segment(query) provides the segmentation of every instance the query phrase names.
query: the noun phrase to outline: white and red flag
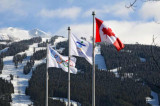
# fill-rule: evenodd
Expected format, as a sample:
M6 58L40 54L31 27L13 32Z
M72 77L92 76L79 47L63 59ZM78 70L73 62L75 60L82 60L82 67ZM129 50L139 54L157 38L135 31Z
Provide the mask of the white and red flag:
M48 61L48 67L54 67L61 68L66 72L68 72L68 56L63 56L61 55L50 46L48 48L48 56L47 54L49 61L48 59L49 63ZM75 57L71 57L70 64L70 72L76 74L77 72L77 68L75 68L76 58Z
M116 47L117 51L119 51L124 48L124 44L121 42L119 38L115 36L115 35L112 31L112 29L105 25L103 21L97 18L95 18L96 22L96 38L95 42L107 42L108 44L112 44Z

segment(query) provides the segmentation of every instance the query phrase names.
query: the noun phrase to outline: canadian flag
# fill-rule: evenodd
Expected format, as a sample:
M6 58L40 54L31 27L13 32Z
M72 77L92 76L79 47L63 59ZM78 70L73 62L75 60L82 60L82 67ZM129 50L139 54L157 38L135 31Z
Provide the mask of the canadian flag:
M96 38L95 42L107 42L108 44L112 44L116 47L117 51L119 51L124 48L124 44L121 42L119 38L115 36L115 35L112 31L112 29L105 25L103 21L97 18L95 18L96 22Z

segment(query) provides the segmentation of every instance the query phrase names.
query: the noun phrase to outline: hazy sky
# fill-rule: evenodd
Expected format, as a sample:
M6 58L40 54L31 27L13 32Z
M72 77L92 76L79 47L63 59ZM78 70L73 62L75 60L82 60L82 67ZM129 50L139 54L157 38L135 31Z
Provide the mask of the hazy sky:
M126 8L125 9L125 5L127 5L134 0L0 0L0 28L13 27L29 30L36 28L52 34L67 36L67 27L70 26L73 33L77 34L79 36L84 36L88 38L92 35L92 14L93 9L96 13L96 17L99 18L107 23L121 40L126 43L133 43L137 42L145 44L150 44L152 40L153 35L160 37L160 24L157 24L154 20L160 23L160 2L142 2L142 0L138 0L134 9L135 10Z

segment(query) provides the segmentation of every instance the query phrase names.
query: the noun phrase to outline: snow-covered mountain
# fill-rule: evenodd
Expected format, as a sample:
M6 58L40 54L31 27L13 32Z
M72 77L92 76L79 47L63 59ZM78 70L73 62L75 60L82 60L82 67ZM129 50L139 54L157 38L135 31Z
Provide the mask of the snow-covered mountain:
M50 35L45 32L38 29L34 29L29 31L29 35L33 36L34 37L40 36L43 37L49 37Z
M45 32L38 29L34 29L29 31L27 30L16 28L11 27L7 28L4 28L0 29L0 40L10 40L14 41L17 40L21 40L28 39L32 37L38 37L36 36L46 37L51 36L49 34L45 33Z

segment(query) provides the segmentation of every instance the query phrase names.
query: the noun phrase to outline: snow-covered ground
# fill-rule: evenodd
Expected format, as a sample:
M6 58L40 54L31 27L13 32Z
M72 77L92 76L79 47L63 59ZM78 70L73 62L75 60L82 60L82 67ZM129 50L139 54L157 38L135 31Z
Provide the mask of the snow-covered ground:
M4 40L4 42L0 41L0 44L7 44Z
M4 59L4 68L1 75L0 76L1 77L2 77L7 80L10 80L10 76L9 76L10 74L13 75L13 80L11 81L14 87L14 93L12 95L12 101L11 106L29 106L27 105L32 103L29 98L31 97L25 95L25 90L28 85L28 80L29 80L31 76L31 71L28 75L24 75L23 72L23 68L25 64L28 59L26 59L21 63L23 64L19 64L18 67L19 68L15 68L13 61L12 63L13 57L14 56L9 56L5 58Z
M51 38L48 37L43 37L42 40L42 42L47 42L45 41Z
M63 42L68 40L68 38L61 37L57 37L59 38L55 39L54 45L56 48L56 46L59 42Z
M16 40L29 39L30 37L30 36L27 30L20 29L16 28L8 27L10 28L6 28L0 29L0 39L3 40Z
M53 97L52 99L55 100L59 100L63 102L64 101L66 105L67 106L68 102L68 99L66 98ZM82 105L78 102L76 102L72 100L70 100L70 103L74 106L80 106Z
M27 106L32 103L29 96L25 95L25 90L28 85L28 80L31 78L32 74L32 70L29 74L25 75L23 73L23 68L26 64L27 62L30 58L30 57L33 53L33 48L36 47L37 47L38 43L36 43L34 44L29 46L29 49L24 52L18 53L21 54L25 53L27 54L27 58L23 60L23 62L21 64L19 63L17 68L15 68L13 61L12 63L13 57L14 56L8 56L3 59L4 61L4 67L2 71L2 75L1 73L0 77L9 81L11 80L10 75L13 75L13 80L11 81L14 87L14 93L12 95L12 101L11 106ZM34 65L38 65L37 63L39 62L35 62L36 64Z
M152 105L153 106L159 106L158 94L156 92L152 91L151 92L152 97L153 95L153 99L149 97L146 97L146 102Z
M19 63L17 68L15 68L13 61L12 63L13 57L14 56L8 56L3 59L4 63L4 67L2 71L2 74L0 74L0 77L6 80L11 81L14 87L14 93L12 95L12 101L11 106L27 106L34 103L31 102L33 101L31 101L29 96L25 95L25 90L28 85L28 80L31 78L32 74L32 70L29 74L25 75L23 73L23 68L26 64L28 60L29 60L31 55L33 54L34 50L35 47L37 52L37 50L47 49L44 47L38 47L38 43L34 43L34 44L29 46L29 49L23 52L18 53L18 54L22 54L26 53L27 54L27 58L23 60L23 62L21 64ZM43 60L35 61L34 67L33 65L33 69L38 65L42 63L45 63L46 61L46 59L41 59ZM64 38L58 37L60 38L56 39L55 45L56 44L59 42L61 42L66 40L68 39ZM42 38L42 42L47 40L48 39L50 38ZM4 48L6 49L0 51L0 52L4 52L9 48ZM13 75L13 80L11 80L10 75ZM75 104L74 106L76 106ZM74 102L73 103L74 105Z
M0 77L9 81L11 80L10 75L13 75L13 80L11 81L14 87L14 93L12 95L12 101L11 106L29 106L27 105L32 104L32 101L31 101L29 96L25 95L25 90L28 85L28 80L31 78L32 74L32 70L29 74L25 75L23 73L23 68L26 64L30 57L33 53L34 52L34 48L36 48L36 50L46 49L47 48L39 47L38 48L38 43L34 43L34 44L29 46L29 49L23 52L17 54L22 54L26 53L27 54L27 58L23 60L23 62L21 64L19 63L17 68L15 68L13 61L12 63L13 57L14 56L8 56L3 59L4 63L4 67L2 71L2 74L0 74ZM98 68L101 69L105 70L107 69L106 66L103 56L101 54L100 50L100 46L99 46L97 47L96 48L96 52L95 61L97 65L98 63ZM62 42L67 40L67 38L65 38L59 37L59 38L55 40L54 46L57 45L58 42ZM35 65L34 65L33 69L38 65L46 62L46 59L42 59L44 60L35 61ZM77 106L77 102L73 101L71 101L74 106ZM42 42L45 41L49 38L42 38ZM59 99L62 100L67 101L67 99L63 98ZM80 103L78 103L78 106L80 106ZM7 48L3 49L6 50L7 50ZM58 98L54 98L52 99L56 99Z
M47 48L45 47L39 47L35 48L35 51L44 50Z
M13 40L13 41L18 40L31 39L29 38L41 36L42 37L50 37L51 35L45 32L38 29L27 30L16 28L11 27L7 28L1 28L0 31L0 40Z
M2 52L6 52L8 49L8 47L7 47L3 49L1 50L0 51L0 55Z
M118 69L119 68L113 68L115 69L111 69L110 72L113 72L117 78L119 78Z
M98 65L98 69L107 70L106 65L104 59L105 58L101 55L100 46L96 46L95 51L95 64Z
M146 59L141 57L140 58L141 63L142 62L146 62Z

